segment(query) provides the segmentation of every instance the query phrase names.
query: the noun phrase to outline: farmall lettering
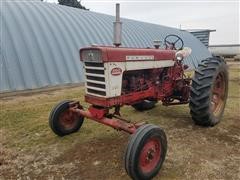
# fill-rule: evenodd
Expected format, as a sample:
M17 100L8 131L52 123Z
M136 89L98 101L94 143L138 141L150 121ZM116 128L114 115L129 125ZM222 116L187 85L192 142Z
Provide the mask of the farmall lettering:
M80 49L80 58L84 65L85 74L85 88L86 90L85 101L90 104L89 108L84 110L79 101L62 101L53 108L49 118L49 124L54 133L60 136L68 135L77 131L81 128L85 117L90 120L109 126L117 130L121 130L131 134L125 154L125 168L128 175L134 179L151 179L156 176L161 168L165 158L167 150L167 139L163 129L155 125L137 121L131 121L123 118L120 114L120 108L125 105L129 105L139 111L149 110L155 107L158 101L167 106L185 104L189 103L190 109L190 113L194 122L199 125L206 126L213 126L220 122L223 114L227 96L228 80L227 66L222 59L215 57L210 57L202 61L196 70L193 79L185 76L184 72L188 67L184 61L191 53L191 49L185 47L182 39L177 35L168 35L164 40L164 47L160 49L159 41L155 41L155 48L135 48L119 47L121 44L119 35L121 24L119 14L119 5L117 5L117 15L115 24L114 43L115 46L93 46Z
M146 60L144 61L149 60L154 60L154 56L126 56L126 60L128 61L137 60Z

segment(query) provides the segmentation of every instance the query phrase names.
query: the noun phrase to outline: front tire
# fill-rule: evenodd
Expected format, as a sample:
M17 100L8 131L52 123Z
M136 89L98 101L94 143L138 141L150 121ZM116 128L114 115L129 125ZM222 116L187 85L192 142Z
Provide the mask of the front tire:
M69 103L73 101L70 101L66 100L57 104L52 110L49 117L49 125L53 132L59 136L64 136L75 132L79 130L83 123L84 119L84 117L79 117L78 114L74 113L69 110Z
M197 124L203 126L213 126L220 122L223 115L226 102L228 93L228 75L227 66L225 62L220 58L215 57L211 57L204 60L202 62L198 67L193 78L192 83L190 95L190 101L189 105L190 107L190 111L193 121Z
M131 137L128 144L125 155L125 168L127 173L132 179L137 180L147 180L152 178L157 175L162 166L165 159L167 148L167 140L166 136L164 132L160 127L150 124L146 124L138 128L137 130Z

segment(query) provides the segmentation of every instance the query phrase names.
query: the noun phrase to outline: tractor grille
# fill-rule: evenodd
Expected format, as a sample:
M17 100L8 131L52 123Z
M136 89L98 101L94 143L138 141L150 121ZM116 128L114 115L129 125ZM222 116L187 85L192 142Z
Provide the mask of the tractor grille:
M104 65L103 63L89 62L85 62L85 66L86 84L86 90L88 94L100 96L106 96L106 92L105 77Z

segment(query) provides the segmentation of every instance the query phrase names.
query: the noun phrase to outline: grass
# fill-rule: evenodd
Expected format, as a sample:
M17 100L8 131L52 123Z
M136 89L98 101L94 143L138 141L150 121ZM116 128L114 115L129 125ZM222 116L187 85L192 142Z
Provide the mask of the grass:
M55 135L50 129L48 123L48 117L51 110L54 105L58 102L62 100L67 99L79 100L84 106L88 105L83 101L84 93L84 87L79 87L77 88L67 89L47 95L46 94L42 94L31 96L31 95L23 97L14 97L10 99L2 101L1 105L1 109L0 120L1 130L4 140L6 146L10 148L19 149L26 151L34 151L36 148L43 147L51 148L51 145L59 145L63 147L68 147L69 144L73 144L79 142L83 142L87 141L92 138L100 136L102 137L106 136L113 135L115 131L110 128L102 126L97 123L91 121L85 120L84 124L81 130L84 133L77 133L61 138Z

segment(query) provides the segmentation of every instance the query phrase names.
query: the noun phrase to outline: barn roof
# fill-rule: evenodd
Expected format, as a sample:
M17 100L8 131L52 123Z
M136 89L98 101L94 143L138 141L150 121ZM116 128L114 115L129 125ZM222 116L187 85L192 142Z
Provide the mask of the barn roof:
M30 2L12 1L4 1L0 0L0 18L1 22L0 55L0 92L33 89L70 83L78 83L84 81L82 65L79 59L79 49L92 44L108 45L112 44L112 34L114 17L107 15L54 4L35 1ZM184 41L185 45L192 48L192 55L184 62L193 68L196 67L199 61L212 55L201 42L188 32L164 26L127 19L122 19L123 23L123 46L140 47L152 47L154 40L159 39L163 40L166 35L171 34L178 34Z

